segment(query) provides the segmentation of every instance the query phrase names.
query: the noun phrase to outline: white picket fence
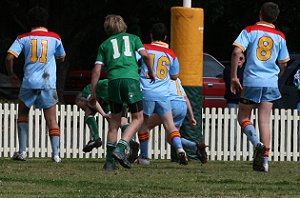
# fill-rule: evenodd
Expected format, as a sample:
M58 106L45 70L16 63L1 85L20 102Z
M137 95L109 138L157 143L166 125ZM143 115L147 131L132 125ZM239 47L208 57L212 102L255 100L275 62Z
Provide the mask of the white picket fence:
M252 160L253 152L253 147L242 132L236 120L237 115L235 109L218 109L214 108L210 109L203 109L202 119L203 130L205 143L210 146L207 149L209 160L220 160L227 161L240 160L244 161L248 160ZM90 140L90 133L88 128L84 123L84 112L75 106L67 105L57 105L58 117L61 133L60 152L61 158L104 158L106 153L105 146L95 149L89 153L84 153L82 150L83 146ZM299 149L300 141L299 135L300 119L297 110L281 110L275 109L272 114L271 118L272 140L270 156L273 161L299 161L300 157ZM29 119L29 137L28 154L30 158L36 158L51 157L51 146L45 121L41 110L31 108ZM14 152L18 150L17 137L17 125L16 121L18 104L0 104L0 126L3 130L0 134L0 157L11 157ZM170 159L170 145L165 142L166 136L163 127L157 127L152 130L149 146L149 154L152 159ZM108 126L106 121L101 116L96 115L99 127L99 132L105 145ZM252 118L253 122L257 128L257 111L254 111Z

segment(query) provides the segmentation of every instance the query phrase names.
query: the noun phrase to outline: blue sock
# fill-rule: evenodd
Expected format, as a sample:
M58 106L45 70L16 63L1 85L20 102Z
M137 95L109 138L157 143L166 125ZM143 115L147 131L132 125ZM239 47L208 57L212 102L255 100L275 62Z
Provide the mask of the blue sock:
M186 148L193 150L197 150L197 148L196 143L191 141L184 138L181 138L181 142L183 147Z
M265 156L264 159L264 164L268 164L269 158L270 157Z
M145 158L144 159L148 158L148 146L149 140L145 140L145 141L140 142L140 152L141 158Z
M244 129L243 131L247 136L249 140L250 140L254 147L259 143L260 143L260 142L257 135L256 131L253 125L251 124L252 125L247 125Z
M26 152L28 137L28 122L18 122L18 132L19 148L19 153Z
M176 150L181 149L183 149L182 142L181 143L181 138L179 137L174 137L172 140L172 144L175 148Z
M49 139L51 139L51 143L52 147L53 156L58 155L59 155L59 149L60 137L58 136L53 136Z
M49 132L51 143L53 156L58 155L59 155L60 138L60 132L59 128L51 128L53 129L49 129Z
M149 136L149 132L139 132L138 135L139 140L140 144L140 158L142 158L147 159L148 157L148 150Z

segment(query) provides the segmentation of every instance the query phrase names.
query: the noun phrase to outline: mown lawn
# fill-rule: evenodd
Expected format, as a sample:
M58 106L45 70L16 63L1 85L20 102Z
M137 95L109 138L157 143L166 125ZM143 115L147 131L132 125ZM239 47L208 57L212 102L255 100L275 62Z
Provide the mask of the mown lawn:
M199 162L191 162L186 166L180 166L179 164L165 160L152 160L150 166L141 166L135 165L130 170L120 167L117 171L109 172L102 169L104 163L104 159L64 159L63 163L59 164L52 163L49 159L29 159L25 162L21 162L13 161L7 158L0 158L0 197L78 197L149 197L153 198L166 197L172 198L181 197L189 198L190 197L300 197L300 166L299 162L270 162L270 173L256 172L252 171L252 163L237 161L231 162L211 161L202 166Z

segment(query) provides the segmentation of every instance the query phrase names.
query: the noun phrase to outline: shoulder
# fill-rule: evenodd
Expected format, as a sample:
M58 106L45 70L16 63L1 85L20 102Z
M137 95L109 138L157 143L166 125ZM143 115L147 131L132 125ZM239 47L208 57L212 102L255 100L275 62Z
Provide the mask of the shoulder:
M286 39L284 34L280 31L274 28L268 26L258 25L250 25L252 26L247 26L244 30L248 33L250 33L254 31L262 31L272 33L277 35L281 37L285 40Z
M19 39L25 38L29 36L40 36L51 37L55 38L59 40L61 40L60 36L57 33L53 32L37 31L35 32L29 32L19 35L18 38Z
M148 44L144 44L145 49L148 50L153 50L157 51L164 52L170 55L173 59L177 58L175 53L172 49L164 47L163 47L156 45Z

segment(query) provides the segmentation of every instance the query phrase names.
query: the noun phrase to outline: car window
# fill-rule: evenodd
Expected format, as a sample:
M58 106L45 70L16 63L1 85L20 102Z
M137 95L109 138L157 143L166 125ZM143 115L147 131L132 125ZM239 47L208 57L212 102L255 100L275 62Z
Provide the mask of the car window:
M222 76L224 68L224 67L220 62L210 55L204 53L203 56L203 77L218 77Z

